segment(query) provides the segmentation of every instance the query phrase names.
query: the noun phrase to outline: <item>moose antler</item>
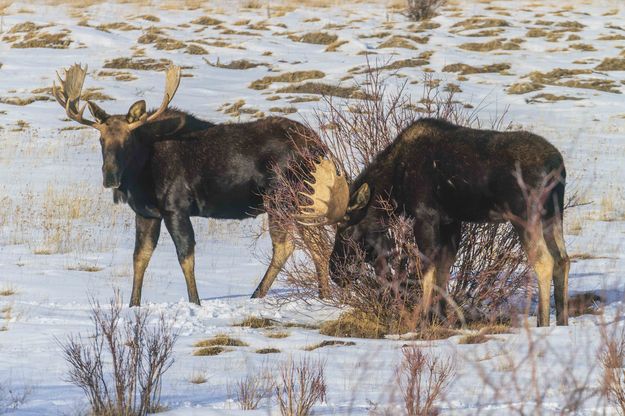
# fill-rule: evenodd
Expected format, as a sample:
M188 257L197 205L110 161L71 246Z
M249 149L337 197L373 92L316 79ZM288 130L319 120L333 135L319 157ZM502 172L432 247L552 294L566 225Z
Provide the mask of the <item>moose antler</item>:
M180 83L181 73L181 67L174 65L170 65L166 73L166 80L164 97L159 109L149 116L147 116L142 119L130 124L130 129L133 130L148 122L152 121L159 117L167 108L176 93Z
M338 175L335 164L330 159L324 159L314 163L315 167L311 174L315 182L303 181L314 191L311 193L300 192L300 194L312 200L312 204L299 206L301 214L296 217L298 222L303 225L328 225L337 223L343 218L347 210L349 201L349 190L347 182L344 175Z
M84 118L83 115L86 105L79 109L79 103L82 90L87 71L87 65L83 68L80 64L75 64L65 71L65 79L63 79L57 71L57 77L61 87L57 87L55 82L53 82L53 94L59 104L64 108L69 118L85 125L95 127L98 123Z

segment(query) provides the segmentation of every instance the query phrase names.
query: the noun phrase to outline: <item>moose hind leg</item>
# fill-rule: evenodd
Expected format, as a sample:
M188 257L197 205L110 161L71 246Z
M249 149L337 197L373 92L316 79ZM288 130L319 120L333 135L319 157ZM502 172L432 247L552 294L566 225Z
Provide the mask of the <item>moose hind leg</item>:
M140 306L142 288L144 276L153 252L157 245L160 233L161 219L146 218L136 214L135 224L136 222L136 230L135 245L133 259L133 285L130 306Z
M555 220L553 225L546 230L545 235L547 246L554 260L553 275L554 291L557 325L568 325L568 277L570 265L570 261L566 251L562 228L562 220Z
M279 224L274 224L270 217L269 222L269 230L272 243L272 258L268 268L260 283L252 295L252 298L261 298L265 296L280 271L294 250L294 245L292 239L289 235L288 232L280 228Z
M551 284L553 276L554 260L544 238L542 224L537 225L538 231L530 237L530 233L526 232L521 226L515 226L520 237L526 255L537 276L539 297L538 308L538 326L549 326L550 314L550 296Z
M193 227L189 216L179 214L176 214L165 217L165 224L175 244L179 263L182 269L186 282L189 302L200 305L200 301L197 289L194 271L195 262L194 255L194 250L195 244Z

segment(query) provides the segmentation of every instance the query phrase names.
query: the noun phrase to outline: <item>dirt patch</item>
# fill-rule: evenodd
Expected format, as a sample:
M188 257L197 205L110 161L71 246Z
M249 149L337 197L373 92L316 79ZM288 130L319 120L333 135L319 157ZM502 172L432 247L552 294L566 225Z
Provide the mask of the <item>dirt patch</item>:
M365 95L358 87L343 87L321 83L309 82L307 83L284 87L276 91L278 93L314 94L339 97L343 98L366 99Z
M238 60L234 60L229 63L221 63L219 59L214 63L212 63L205 59L205 62L211 66L221 68L227 69L244 70L258 67L259 66L269 66L265 63L258 63L250 61L244 59Z
M596 70L603 71L625 71L625 58L605 58L600 64L595 67Z
M441 70L444 72L455 72L461 75L475 74L482 73L496 73L509 70L511 67L511 65L506 63L502 63L486 65L479 67L475 67L470 65L459 63L447 65Z
M530 104L533 103L542 103L562 101L569 100L576 101L584 98L559 95L556 95L548 93L542 93L533 96L525 101Z
M517 50L521 49L519 43L521 43L517 40L506 41L506 39L497 39L483 43L475 42L463 43L458 47L465 50L483 52L488 52L496 50Z
M223 21L207 16L202 16L190 22L193 24L204 26L213 26L218 25L223 23Z
M21 42L16 42L11 45L12 48L20 48L24 49L29 48L39 48L62 49L67 49L72 42L72 41L68 36L68 32L62 32L54 34L48 33L31 32L26 34Z
M414 43L420 44L424 44L429 41L429 37L407 36L399 36L395 35L378 45L377 49L390 48L400 48L416 50L419 48Z
M321 348L332 346L352 346L356 345L356 343L351 341L331 340L326 340L317 344L311 345L304 348L305 351L312 351Z
M249 86L249 88L257 90L262 90L268 88L272 83L277 82L299 82L310 79L317 79L324 78L326 74L321 71L315 70L311 70L309 71L297 71L285 73L273 76L267 76L260 79L252 82Z
M338 36L334 34L330 34L325 32L312 32L301 35L292 35L288 36L292 41L299 42L314 44L325 45L330 45L338 40Z
M120 57L105 61L104 68L115 69L147 70L162 71L171 65L171 61L167 59L139 58L140 59L134 58Z

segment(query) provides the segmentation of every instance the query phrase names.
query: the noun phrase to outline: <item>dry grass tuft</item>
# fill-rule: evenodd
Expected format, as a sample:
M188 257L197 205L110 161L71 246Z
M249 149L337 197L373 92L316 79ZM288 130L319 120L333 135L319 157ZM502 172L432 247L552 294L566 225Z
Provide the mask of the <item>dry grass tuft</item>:
M276 91L278 93L314 94L344 98L365 99L366 97L364 93L359 88L354 86L350 87L343 87L321 83L310 82L306 83L284 87Z
M25 35L22 41L14 43L10 46L13 48L20 48L22 49L33 48L67 49L72 41L68 36L68 34L64 32L54 34L33 32Z
M290 72L272 76L267 76L260 79L252 82L249 86L249 88L259 90L265 89L269 87L272 83L277 82L286 82L290 83L303 81L303 80L324 78L326 74L321 71L315 70L311 70L307 71L298 71Z
M456 23L451 28L458 28L457 31L480 29L490 28L497 27L506 27L510 26L506 20L502 19L481 17L472 17Z
M409 36L402 36L394 35L377 46L377 49L390 48L400 48L416 50L419 49L415 44L424 44L429 41L429 37Z
M208 54L208 51L204 48L198 45L194 44L188 44L185 53L192 55L204 55Z
M6 297L15 295L17 292L15 288L13 286L9 285L5 285L1 290L0 288L0 296L2 296Z
M255 353L260 354L269 354L280 353L280 350L276 348L274 348L268 347L270 348L265 348L257 349L255 352Z
M113 69L120 69L143 70L162 71L171 65L172 61L165 59L141 58L133 58L121 57L105 61L104 68Z
M350 42L346 40L336 40L327 46L324 51L327 52L333 52L337 51L340 47Z
M254 329L263 328L267 328L275 326L276 323L277 322L271 319L253 316L249 316L239 323L234 326L249 327Z
M325 32L313 32L300 35L290 35L288 38L296 42L300 42L313 44L326 45L330 45L338 40L338 36L334 34L330 34Z
M458 344L479 344L484 343L494 338L490 337L489 337L481 333L476 333L478 334L468 334L463 336L458 340Z
M324 335L336 337L348 337L376 339L381 338L386 334L388 330L380 321L377 317L371 316L363 312L352 310L341 314L337 319L325 322L320 325L319 332Z
M289 337L291 335L287 332L281 331L275 331L273 332L268 332L264 333L265 336L269 338L276 339L281 339Z
M195 356L213 356L218 355L225 351L226 351L226 349L220 346L214 346L210 347L205 347L198 349L192 353Z
M263 63L258 63L254 62L244 59L238 60L234 60L229 63L221 63L219 59L214 63L212 63L205 59L205 62L211 66L227 69L244 70L253 68L264 65L267 66L267 64ZM259 87L254 89L260 89Z
M605 301L602 297L593 293L583 293L574 295L569 298L568 308L570 318L587 314L594 315L598 315L602 313L602 307Z
M482 43L476 43L472 42L460 44L459 48L466 50L473 51L484 52L488 52L496 50L517 50L521 49L519 42L507 41L506 43L505 39L498 39Z
M625 58L605 58L600 64L595 67L596 70L601 71L625 71Z
M229 336L224 334L217 334L213 338L199 341L193 344L194 347L199 348L218 346L222 346L243 347L250 345L240 340Z
M520 82L522 83L517 83L510 85L506 91L509 94L524 94L535 91L543 89L545 85L535 82Z
M204 26L214 26L224 23L221 20L213 18L209 16L202 16L190 22L193 24Z
M525 101L528 103L543 103L563 101L567 100L572 101L582 100L584 98L578 97L567 96L561 95L556 95L548 93L542 93L533 96Z
M355 343L350 341L332 340L326 340L316 344L308 346L303 349L306 351L312 351L317 349L326 347L331 346L351 346L356 345Z
M480 67L475 67L467 64L457 63L447 65L441 70L444 72L456 72L462 75L474 74L483 73L495 73L509 70L511 67L511 65L507 63L502 63L485 65Z

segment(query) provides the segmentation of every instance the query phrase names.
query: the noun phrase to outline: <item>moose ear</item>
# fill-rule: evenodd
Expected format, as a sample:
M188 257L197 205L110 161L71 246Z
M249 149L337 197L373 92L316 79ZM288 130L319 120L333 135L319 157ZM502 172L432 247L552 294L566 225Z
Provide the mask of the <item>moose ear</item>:
M126 118L128 123L132 123L141 120L146 114L146 103L143 99L134 103L130 108L127 114Z
M109 115L101 108L96 104L90 101L86 101L90 112L96 121L96 122L101 124L105 122L109 117Z
M360 186L356 192L352 195L347 211L349 213L364 208L368 203L370 199L371 195L369 185L366 183Z

